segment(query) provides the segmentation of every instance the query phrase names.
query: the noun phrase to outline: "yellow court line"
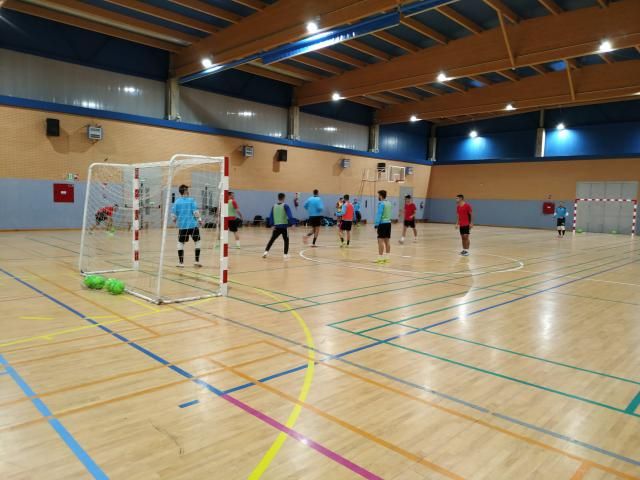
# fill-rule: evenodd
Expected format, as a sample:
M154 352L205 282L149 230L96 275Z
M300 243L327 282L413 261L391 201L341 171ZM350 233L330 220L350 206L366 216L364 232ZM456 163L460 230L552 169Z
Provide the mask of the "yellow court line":
M312 335L305 321L291 305L284 301L283 304L298 322L304 332L307 345L308 362L303 384L298 397L299 403L296 403L285 424L289 428L293 428L297 421L302 409L302 404L305 402L311 387L314 374L315 362L315 347ZM273 443L249 476L247 480L256 480L260 478L273 461L282 447L288 435L281 431ZM281 300L277 296L260 289L255 289L259 292L277 301Z
M22 320L54 320L54 317L36 316L20 316L19 318Z
M60 330L51 332L44 333L39 335L16 340L0 344L0 347L3 347L26 343L37 340L51 340L55 337L60 335L97 327L102 325L106 325L115 323L123 321L123 319L117 319L111 321L86 325L80 327L76 327L71 329Z
M147 302L142 301L127 295L126 295L122 298L124 298L129 301L145 308L155 313L157 313L161 311L161 309L156 308L152 306Z

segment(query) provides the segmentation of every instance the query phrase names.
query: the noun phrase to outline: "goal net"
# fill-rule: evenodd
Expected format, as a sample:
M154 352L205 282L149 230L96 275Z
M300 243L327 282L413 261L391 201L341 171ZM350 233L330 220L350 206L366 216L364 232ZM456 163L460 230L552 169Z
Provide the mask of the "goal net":
M227 294L228 244L228 159L223 157L207 157L181 154L163 162L128 164L95 163L89 167L85 201L79 267L83 275L98 274L123 280L128 293L158 304L191 300ZM179 250L183 251L183 262L179 262Z
M637 200L630 198L576 198L574 204L573 227L573 232L611 233L618 234L628 234L635 235L637 214Z

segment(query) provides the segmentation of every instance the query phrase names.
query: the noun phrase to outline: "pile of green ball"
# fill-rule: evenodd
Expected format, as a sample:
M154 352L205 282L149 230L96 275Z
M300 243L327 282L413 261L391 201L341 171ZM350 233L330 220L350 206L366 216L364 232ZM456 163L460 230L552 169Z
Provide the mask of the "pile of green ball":
M105 277L98 275L88 275L84 280L84 284L87 288L97 290L104 289L110 293L114 295L122 294L125 290L125 285L123 281L113 278L105 279Z

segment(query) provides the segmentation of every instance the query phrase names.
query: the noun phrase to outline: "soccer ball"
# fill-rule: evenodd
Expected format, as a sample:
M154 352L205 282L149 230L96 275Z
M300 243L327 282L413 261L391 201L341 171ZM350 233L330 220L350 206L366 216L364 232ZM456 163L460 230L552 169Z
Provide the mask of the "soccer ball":
M399 241L400 244L404 244L404 239L402 238L400 238Z

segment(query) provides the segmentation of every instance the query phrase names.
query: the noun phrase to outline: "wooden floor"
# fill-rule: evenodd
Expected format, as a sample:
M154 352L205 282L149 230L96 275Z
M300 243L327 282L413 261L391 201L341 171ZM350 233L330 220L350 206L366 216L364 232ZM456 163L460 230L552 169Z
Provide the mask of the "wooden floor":
M118 296L83 289L77 272L78 232L0 233L0 478L6 479L324 479L589 479L640 478L640 244L627 236L584 234L557 239L553 231L477 227L473 232L471 257L459 257L459 239L451 225L421 225L418 243L397 244L400 227L394 226L392 263L377 267L373 227L357 229L351 249L339 249L335 229L323 229L317 250L302 245L302 229L292 230L292 259L282 260L280 239L267 260L260 257L269 234L266 229L243 229L243 249L232 251L230 297L157 307L127 295ZM169 272L173 277L212 274L187 268L185 273Z

